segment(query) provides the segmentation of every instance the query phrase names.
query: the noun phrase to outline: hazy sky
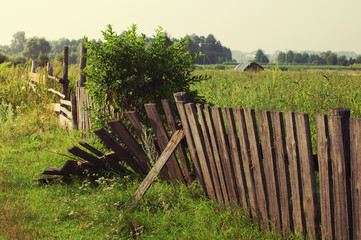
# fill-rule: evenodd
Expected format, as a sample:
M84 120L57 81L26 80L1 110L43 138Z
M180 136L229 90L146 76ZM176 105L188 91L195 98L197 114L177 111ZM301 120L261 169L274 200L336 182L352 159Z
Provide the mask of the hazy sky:
M250 0L152 0L64 0L58 1L50 0L1 0L0 9L0 45L10 44L13 34L19 31L25 31L27 39L34 36L44 37L48 40L56 40L62 37L70 39L78 39L84 36L97 39L101 37L101 31L106 29L108 24L113 24L113 30L119 33L129 28L131 24L137 24L140 32L152 36L159 25L173 37L179 38L192 33L205 36L211 33L225 46L233 50L252 51L261 48L267 53L272 53L276 50L292 50L301 51L305 50L326 51L354 51L361 54L361 0L258 0L254 1Z

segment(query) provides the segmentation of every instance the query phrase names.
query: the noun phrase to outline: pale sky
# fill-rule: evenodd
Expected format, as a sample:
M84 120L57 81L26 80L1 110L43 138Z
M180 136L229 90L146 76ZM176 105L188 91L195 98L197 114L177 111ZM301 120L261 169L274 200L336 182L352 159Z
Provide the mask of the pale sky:
M225 46L233 50L250 51L261 49L270 54L277 50L285 51L289 50L302 51L306 50L323 51L353 51L361 55L361 0L245 0L127 0L58 0L0 0L0 45L6 45L10 44L13 34L19 31L25 31L26 37L44 37L48 40L56 40L63 37L70 39L77 39L87 36L91 39L98 39L102 37L101 32L106 29L108 24L113 25L113 30L118 33L129 28L133 24L138 24L138 33L144 33L149 36L153 35L156 29L160 26L173 37L178 38L194 33L198 36L212 34Z

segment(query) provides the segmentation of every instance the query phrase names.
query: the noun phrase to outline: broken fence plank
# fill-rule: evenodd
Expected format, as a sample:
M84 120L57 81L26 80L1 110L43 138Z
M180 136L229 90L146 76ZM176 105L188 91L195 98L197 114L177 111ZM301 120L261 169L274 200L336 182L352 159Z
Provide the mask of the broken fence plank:
M180 129L174 134L164 150L159 158L155 164L141 184L129 202L129 205L132 205L136 203L145 193L155 178L171 156L178 145L183 138L184 137L184 133L183 129Z
M81 158L93 164L100 169L104 169L106 166L105 162L99 159L93 155L83 150L78 147L75 146L69 149L68 148L68 152L72 153L72 154Z
M53 93L64 99L65 99L65 95L61 93L60 92L55 90L51 88L49 88L48 91Z
M90 145L87 143L83 142L79 142L80 145L90 151L94 154L98 156L99 157L103 156L105 154L103 153Z

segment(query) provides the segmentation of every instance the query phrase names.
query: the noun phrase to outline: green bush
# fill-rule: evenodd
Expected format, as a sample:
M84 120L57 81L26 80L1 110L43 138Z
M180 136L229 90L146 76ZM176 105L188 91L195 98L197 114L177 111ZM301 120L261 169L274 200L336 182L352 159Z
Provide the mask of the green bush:
M93 123L98 127L103 126L110 119L114 118L114 112L110 113L104 111L105 107L119 111L121 116L125 110L134 110L144 117L144 109L143 105L150 102L159 103L161 99L173 99L173 93L181 91L186 91L190 100L198 102L202 100L197 96L197 92L190 90L190 85L201 80L207 79L207 77L202 75L196 76L192 75L193 65L199 56L193 56L185 50L186 39L185 38L171 45L166 43L166 34L160 29L156 30L156 34L150 42L147 42L144 34L138 36L136 25L132 25L128 30L119 35L114 32L109 24L107 31L103 31L104 42L89 41L88 38L84 38L85 46L88 50L86 55L87 59L87 66L83 72L87 78L86 86L93 99L94 108L91 109L92 113Z

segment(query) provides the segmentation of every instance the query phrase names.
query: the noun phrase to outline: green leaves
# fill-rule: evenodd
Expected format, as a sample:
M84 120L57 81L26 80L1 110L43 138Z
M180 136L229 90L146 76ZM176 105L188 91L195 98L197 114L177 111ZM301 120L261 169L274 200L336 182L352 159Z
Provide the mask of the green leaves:
M141 114L144 114L143 104L151 102L160 103L160 99L173 99L173 93L179 91L187 91L190 96L196 97L196 93L190 91L190 85L205 78L207 77L191 77L192 67L198 56L194 57L185 50L186 39L181 39L179 42L173 43L161 28L157 29L155 34L152 39L146 38L145 34L137 35L137 26L133 24L130 28L119 35L114 32L110 24L107 29L103 33L104 42L93 42L84 37L85 46L88 50L86 56L88 65L83 72L87 76L87 81L86 85L93 99L95 106L93 110L93 121L97 127L104 126L105 120L114 117L116 111L134 110ZM102 110L106 106L114 110L111 112Z

